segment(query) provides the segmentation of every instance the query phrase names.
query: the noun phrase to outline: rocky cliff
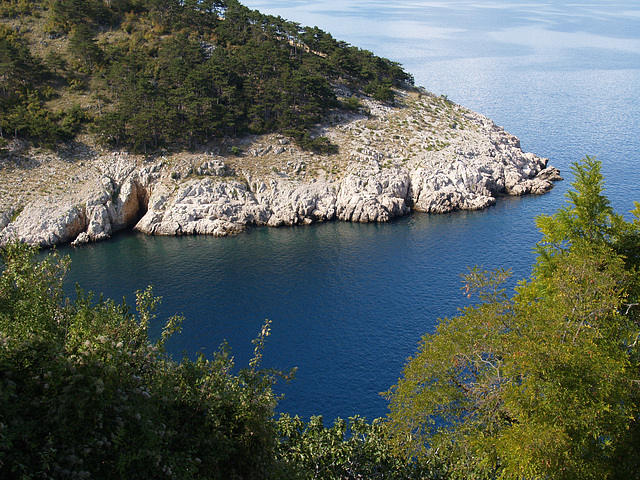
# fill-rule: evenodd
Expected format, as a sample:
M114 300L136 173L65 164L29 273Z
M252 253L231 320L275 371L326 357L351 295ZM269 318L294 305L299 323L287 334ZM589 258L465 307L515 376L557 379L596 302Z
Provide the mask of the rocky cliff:
M361 98L361 110L352 114L336 113L330 124L318 127L317 134L326 136L339 146L339 154L325 156L302 151L279 135L246 138L238 141L222 141L198 153L164 153L152 156L137 156L122 152L106 152L77 144L55 155L22 150L20 145L11 145L11 153L1 161L0 245L14 238L45 247L67 242L82 243L101 240L126 227L154 235L212 234L225 235L239 232L249 225L279 226L338 220L365 222L383 222L414 210L439 213L459 209L480 209L493 205L500 195L543 194L552 188L553 181L560 179L559 172L544 159L521 150L519 140L483 116L422 90L402 91L394 107Z

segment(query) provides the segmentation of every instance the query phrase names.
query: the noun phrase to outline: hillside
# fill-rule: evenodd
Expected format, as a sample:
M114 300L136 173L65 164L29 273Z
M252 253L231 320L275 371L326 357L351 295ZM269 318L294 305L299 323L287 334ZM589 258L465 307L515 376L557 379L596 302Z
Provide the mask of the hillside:
M310 127L325 120L330 112L358 109L359 104L354 95L365 93L383 101L394 101L393 86L413 84L413 79L398 64L333 38L329 33L250 10L235 0L53 0L29 1L3 0L0 4L0 130L4 143L17 138L53 149L86 133L99 144L146 154L168 146L195 148L215 139L278 132L293 138L302 148L331 153L336 148L325 139L310 136ZM341 87L344 95L336 95L336 87Z

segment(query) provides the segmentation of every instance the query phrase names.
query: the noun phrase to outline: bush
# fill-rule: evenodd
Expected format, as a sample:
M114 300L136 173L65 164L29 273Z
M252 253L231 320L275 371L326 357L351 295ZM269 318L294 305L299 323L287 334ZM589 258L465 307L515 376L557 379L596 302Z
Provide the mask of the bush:
M256 342L256 355L248 367L233 375L234 364L225 345L210 359L200 356L194 361L186 358L179 362L171 360L165 350L166 339L180 327L180 318L169 319L159 341L149 341L148 330L157 301L150 288L137 294L135 315L127 305L93 298L79 291L77 300L71 302L63 292L62 280L69 261L52 255L39 262L35 260L35 249L19 244L12 244L2 250L4 269L0 281L0 478L178 478L266 478L272 470L275 445L275 427L272 417L276 400L271 387L281 372L258 369L265 337L270 333L267 322Z
M284 133L292 137L294 141L301 149L321 154L328 155L337 153L339 149L337 145L332 143L328 138L323 136L313 137L308 132L297 129L292 129L284 131Z
M364 92L370 95L375 99L382 102L386 102L390 103L394 101L395 95L392 89L392 83L389 81L380 81L376 79L368 84L363 88Z
M334 480L352 478L387 479L436 478L432 462L419 463L406 461L394 452L388 439L387 429L380 418L368 423L361 417L353 417L346 421L338 418L332 427L324 427L322 417L316 416L305 422L298 417L282 415L277 423L279 440L277 454L277 478L288 479L317 479Z
M353 96L348 98L347 98L342 102L342 106L346 109L350 111L358 111L363 106L361 102L359 101L357 97Z

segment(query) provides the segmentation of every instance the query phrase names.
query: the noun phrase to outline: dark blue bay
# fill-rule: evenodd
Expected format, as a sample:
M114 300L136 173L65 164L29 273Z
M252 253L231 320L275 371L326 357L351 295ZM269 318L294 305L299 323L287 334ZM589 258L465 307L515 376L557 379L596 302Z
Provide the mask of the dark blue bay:
M460 212L444 215L415 214L386 224L365 225L336 222L308 227L253 230L233 238L192 237L170 238L123 234L110 241L77 249L63 248L73 259L68 281L115 299L125 297L133 304L134 292L151 284L163 299L154 335L160 330L162 320L173 314L185 315L183 330L169 345L173 354L212 353L223 340L228 341L239 365L245 365L252 356L252 341L266 318L274 322L263 364L280 368L299 367L296 381L277 388L287 396L278 409L306 417L319 413L330 419L358 414L371 418L386 414L386 402L377 394L395 383L407 358L415 352L422 334L435 330L438 318L454 315L467 298L460 292L460 275L471 265L512 268L515 278L528 277L534 257L531 249L538 238L533 219L541 213L552 213L562 204L569 180L544 197L501 198L496 206L482 212ZM547 157L569 177L570 163L588 154L602 159L610 199L616 209L627 212L640 197L640 9L635 1L593 2L564 6L564 2L458 2L345 0L338 2L248 0L245 5L308 25L317 25L344 40L400 62L416 77L416 83L488 116L520 138L524 149Z

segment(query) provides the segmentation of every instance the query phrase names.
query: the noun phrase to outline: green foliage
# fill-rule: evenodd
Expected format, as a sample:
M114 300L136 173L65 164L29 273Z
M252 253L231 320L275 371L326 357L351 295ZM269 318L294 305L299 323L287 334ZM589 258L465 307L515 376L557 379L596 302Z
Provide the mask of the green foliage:
M329 33L248 9L235 0L52 0L40 4L38 11L49 20L45 29L49 34L65 34L66 55L50 51L45 54L45 63L58 77L51 84L61 96L78 89L87 90L91 97L109 99L106 105L99 101L97 117L86 120L90 129L105 143L145 152L164 144L179 144L192 148L213 138L294 130L301 132L297 138L303 147L322 153L331 153L336 149L323 138L310 138L309 131L333 109L340 108L331 84L346 83L356 90L365 88L374 97L388 102L393 99L392 86L413 82L412 78L398 64L333 39ZM0 37L0 88L8 98L2 101L3 110L20 116L25 103L24 88L35 90L41 87L45 76L55 77L34 59L16 32ZM46 112L36 120L11 121L0 118L0 125L5 131L29 137L47 146L63 139L69 129L59 126L61 112Z
M638 419L640 412L638 346L640 327L638 320L638 271L627 253L640 246L640 222L627 222L614 214L602 192L603 180L598 162L588 157L573 168L576 178L567 204L554 215L537 219L544 238L538 245L539 256L532 279L520 283L510 298L503 286L510 273L503 271L485 272L474 268L465 278L465 294L478 294L482 304L465 308L459 317L442 320L434 334L424 336L416 356L410 359L398 384L388 394L391 400L390 426L397 448L408 458L423 458L437 450L444 458L448 478L545 478L572 479L639 478L638 453L640 449Z
M25 88L35 84L39 84L46 75L46 71L39 61L31 54L29 50L15 30L0 25L0 99L3 109L10 108L14 102L15 97Z
M552 257L574 243L602 243L609 240L611 235L615 233L614 225L617 221L608 200L602 193L604 182L600 169L600 164L592 157L587 156L582 164L575 165L573 169L575 180L572 184L574 190L567 192L568 204L562 208L553 216L540 215L536 222L544 236L537 248L545 264Z
M357 97L353 96L346 99L342 102L344 108L351 111L358 111L363 106L361 102L359 101Z
M28 136L34 138L38 144L53 148L58 142L69 139L69 132L59 124L61 116L54 113L45 107L45 102L55 95L54 89L45 83L49 77L49 72L39 59L35 58L24 44L21 37L13 30L5 27L0 27L0 132L11 134L15 137L22 136Z
M36 13L39 5L41 2L37 0L2 0L0 3L0 17L4 17L13 18L24 15L28 15Z
M53 51L49 51L46 55L44 60L46 65L54 72L58 71L63 72L68 69L68 64L66 60L58 53Z
M100 25L105 26L114 21L113 12L109 5L112 2L107 2L100 0L52 0L48 6L48 11L49 19L48 30L51 32L59 31L65 33L71 32L76 28L81 27L89 29ZM118 2L114 2L117 8Z
M290 129L283 132L293 138L297 145L306 150L314 151L314 152L327 155L337 153L338 149L337 145L333 144L328 138L323 136L313 137L308 132L297 129Z
M64 112L60 125L63 134L69 138L71 138L80 131L82 125L90 121L90 116L86 114L78 104L73 104L68 110Z
M374 99L385 102L393 102L395 97L394 93L392 89L392 82L387 80L385 81L380 81L377 79L367 84L364 88L364 92L372 96Z
M386 429L379 419L368 424L362 417L352 417L347 422L341 419L336 420L332 427L324 427L322 417L312 417L307 424L296 416L283 415L277 422L277 433L279 440L276 456L277 467L275 477L290 480L316 479L335 480L350 478L387 479L437 478L433 462L409 463L393 452L391 444L388 440Z
M267 322L256 342L256 356L249 366L236 375L228 349L224 345L210 360L201 355L195 361L185 358L179 364L168 357L165 348L166 339L180 327L180 318L170 318L159 341L149 342L148 330L157 300L149 289L136 295L137 316L125 305L93 298L79 291L77 301L71 302L62 291L62 279L69 262L52 254L39 263L34 258L35 250L20 244L3 248L4 270L0 279L0 477L5 478L180 478L266 478L272 472L275 443L275 425L271 419L276 400L271 388L280 372L259 369L261 353L270 326Z
M74 56L90 71L96 63L100 62L103 56L103 54L96 42L94 33L84 24L79 24L74 27L69 38L69 44L68 48L70 53Z
M306 149L322 154L326 155L338 153L338 146L334 144L326 137L320 136L313 138L312 139L307 132L303 137L302 141L299 143L302 148Z

